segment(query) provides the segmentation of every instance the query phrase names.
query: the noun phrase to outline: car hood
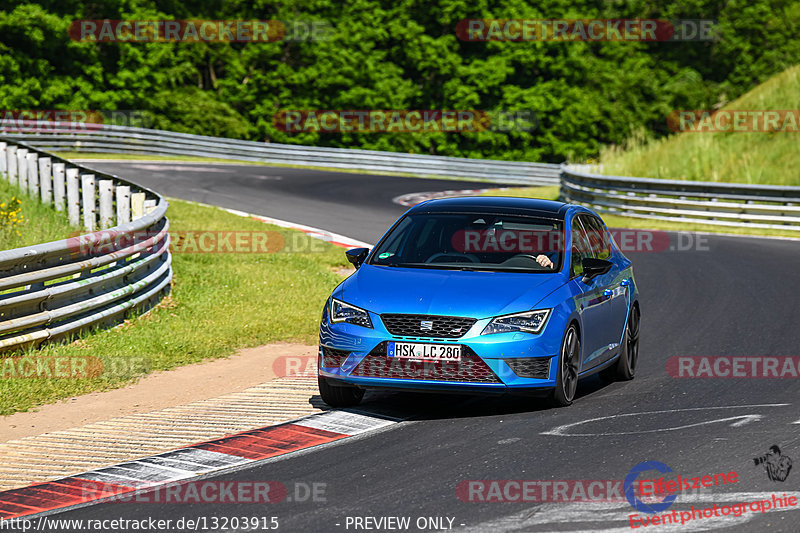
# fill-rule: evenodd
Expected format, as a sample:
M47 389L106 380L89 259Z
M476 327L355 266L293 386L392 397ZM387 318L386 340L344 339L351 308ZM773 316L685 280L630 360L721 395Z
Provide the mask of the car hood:
M566 282L563 273L552 274L460 271L376 266L365 264L335 290L333 296L344 301L376 313L397 313L469 316L478 319L529 310L550 293Z

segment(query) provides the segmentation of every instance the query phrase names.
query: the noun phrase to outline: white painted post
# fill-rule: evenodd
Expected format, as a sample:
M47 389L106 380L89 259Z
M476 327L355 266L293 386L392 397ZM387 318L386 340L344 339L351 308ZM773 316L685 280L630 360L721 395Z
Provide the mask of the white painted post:
M35 198L39 196L39 185L38 154L34 153L28 153L26 157L27 158L28 176L28 193Z
M28 150L23 148L17 148L17 164L19 180L18 184L21 189L27 192L27 181L28 177L27 164L27 160L26 158Z
M54 203L56 211L64 211L65 203L65 163L55 163L52 165L54 192Z
M118 225L127 223L131 221L131 194L129 186L120 185L116 187L116 201L117 223Z
M144 209L145 193L133 193L131 196L131 205L132 219L135 220L141 217L144 213Z
M40 184L41 198L42 202L49 205L52 201L52 189L51 158L44 157L39 160L39 170Z
M155 200L145 200L143 205L145 214L148 214L155 210L155 209L157 205L157 201Z
M78 226L80 222L80 208L78 168L70 168L66 170L66 190L67 200L68 218L71 225Z
M8 179L7 168L7 143L3 142L0 142L0 176L7 180Z
M113 180L98 180L99 198L99 202L100 208L99 212L100 216L100 229L107 229L114 226L113 190Z
M18 181L17 150L17 145L12 145L7 147L7 165L8 179L11 184L16 185Z
M95 184L95 176L92 174L80 175L81 181L82 205L84 228L87 232L93 232L95 229L96 197Z

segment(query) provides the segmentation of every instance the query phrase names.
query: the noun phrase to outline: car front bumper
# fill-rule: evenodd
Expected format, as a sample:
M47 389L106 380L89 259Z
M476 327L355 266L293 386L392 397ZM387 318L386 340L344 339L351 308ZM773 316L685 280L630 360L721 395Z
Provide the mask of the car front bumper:
M478 320L462 338L441 340L395 336L385 330L379 316L371 316L374 330L351 324L323 322L320 328L319 355L318 359L319 375L327 379L331 385L354 385L365 388L474 393L509 393L530 394L545 393L555 386L557 365L562 333L555 325L548 323L540 334L520 333L479 334L491 319ZM458 362L426 362L390 357L387 352L387 345L390 341L462 345L462 360Z

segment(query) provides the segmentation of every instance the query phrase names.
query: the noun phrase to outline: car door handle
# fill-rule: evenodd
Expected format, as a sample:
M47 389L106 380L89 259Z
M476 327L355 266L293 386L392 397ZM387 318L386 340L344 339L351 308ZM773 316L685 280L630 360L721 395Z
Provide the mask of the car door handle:
M621 286L626 287L630 285L631 284L631 280L627 278L625 279L623 279L620 284Z

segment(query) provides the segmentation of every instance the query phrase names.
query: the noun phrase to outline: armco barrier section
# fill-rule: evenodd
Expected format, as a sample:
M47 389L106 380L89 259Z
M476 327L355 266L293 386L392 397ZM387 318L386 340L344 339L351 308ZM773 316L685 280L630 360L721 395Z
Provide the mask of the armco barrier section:
M592 173L589 165L559 165L444 157L363 150L341 149L252 142L138 128L86 123L79 132L72 123L29 123L31 131L12 135L41 148L90 152L207 157L288 165L313 166L380 172L399 172L412 175L457 177L501 183L516 183L524 185L551 185L560 183L562 200L586 205L600 212L634 217L716 225L800 231L800 187L735 184L609 176Z
M190 156L243 161L254 161L282 165L297 165L356 170L380 173L400 173L421 176L455 177L502 183L536 185L557 185L560 169L559 165L550 164L475 159L389 152L255 142L140 128L109 125L87 124L85 129L76 132L75 124L54 122L44 127L31 121L31 129L42 133L4 133L7 137L23 139L33 146L48 150L169 156Z
M800 187L738 184L609 176L585 172L564 164L561 177L561 195L563 200L581 204L601 212L633 217L715 225L800 231Z
M128 311L145 309L153 305L169 291L172 275L166 200L155 192L112 175L92 170L39 150L28 144L0 137L0 177L23 189L22 201L42 201L65 213L73 226L82 228L74 237L0 252L0 351L38 344L47 340L62 338L85 328L117 323Z

